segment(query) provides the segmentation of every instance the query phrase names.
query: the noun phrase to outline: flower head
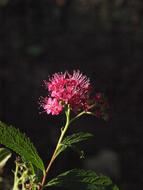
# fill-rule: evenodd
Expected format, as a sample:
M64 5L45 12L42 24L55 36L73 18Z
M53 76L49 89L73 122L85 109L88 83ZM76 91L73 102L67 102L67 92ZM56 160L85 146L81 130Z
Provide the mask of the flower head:
M50 76L48 81L44 81L46 89L48 90L48 96L44 98L41 99L40 103L44 110L47 114L57 115L60 114L63 109L68 105L72 111L76 113L82 111L93 111L97 117L99 117L103 115L103 111L105 107L104 102L103 95L100 93L96 93L95 97L91 97L91 87L89 78L81 73L78 69L77 71L73 71L72 73L67 72L67 71L63 73L54 73L51 78Z
M71 75L70 73L66 71L65 73L55 73L50 79L49 77L49 81L44 81L46 87L49 93L47 98L44 98L41 103L41 104L44 109L49 114L58 115L56 114L60 113L64 106L60 106L63 105L70 105L71 109L76 112L80 111L81 109L85 109L87 105L87 100L89 96L90 87L90 83L88 78L79 71L73 71L73 73ZM57 108L58 108L59 112L57 112L53 111ZM53 105L53 109L52 107Z

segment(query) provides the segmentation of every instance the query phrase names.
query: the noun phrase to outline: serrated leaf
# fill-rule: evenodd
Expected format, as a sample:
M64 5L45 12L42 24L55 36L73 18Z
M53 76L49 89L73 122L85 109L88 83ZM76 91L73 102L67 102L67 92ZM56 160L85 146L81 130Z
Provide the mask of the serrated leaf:
M93 137L93 135L89 133L79 132L80 133L76 133L70 136L65 137L65 138L61 143L59 148L57 152L57 153L56 157L58 155L66 149L70 147L72 147L72 145L82 141L88 140L89 138Z
M102 175L98 175L93 171L88 170L88 171L83 170L79 169L72 169L74 170L67 171L59 175L55 178L48 182L46 186L44 187L56 186L63 187L70 190L80 190L78 189L87 190L119 190L116 185L113 184L110 178L107 177Z
M11 156L11 154L10 150L9 150L5 148L0 148L0 169L2 169L5 165L8 160Z
M7 125L1 122L0 123L0 144L2 144L6 146L8 148L12 150L18 154L22 157L23 157L28 161L30 162L38 168L42 170L43 171L45 171L43 162L41 158L39 156L36 149L28 137L24 134L19 131L19 129L17 129L11 126L7 126Z

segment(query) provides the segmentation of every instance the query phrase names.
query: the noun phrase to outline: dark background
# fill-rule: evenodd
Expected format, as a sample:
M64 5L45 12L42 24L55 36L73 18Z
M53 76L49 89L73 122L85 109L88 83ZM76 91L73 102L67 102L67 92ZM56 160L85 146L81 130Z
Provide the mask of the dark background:
M142 151L143 147L142 139L143 133L143 121L142 117L143 107L143 92L142 88L143 84L142 76L143 62L143 2L139 0L41 0L0 0L0 119L19 128L27 134L33 141L42 157L46 161L49 157L55 145L60 131L60 127L64 121L63 117L52 117L45 114L39 114L38 103L39 96L44 96L46 93L42 85L44 79L48 79L48 76L55 72L68 70L79 69L89 77L96 90L105 93L109 100L111 119L107 122L91 117L82 118L75 124L71 128L69 133L82 130L94 133L95 139L81 146L87 154L87 159L95 156L95 160L102 150L109 150L115 156L117 171L110 175L116 182L122 190L136 190L142 188L143 180L142 176L143 166L143 155ZM51 176L70 168L79 167L84 167L85 161L81 161L77 155L69 151L59 158L53 168L53 174L51 171ZM105 161L112 171L112 164L108 163L105 157ZM99 167L99 171L104 172L104 167L101 171Z

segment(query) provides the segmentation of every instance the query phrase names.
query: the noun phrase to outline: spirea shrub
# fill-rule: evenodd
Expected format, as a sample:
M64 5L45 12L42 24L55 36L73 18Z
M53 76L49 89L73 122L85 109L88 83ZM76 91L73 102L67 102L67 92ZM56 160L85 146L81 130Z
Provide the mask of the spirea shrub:
M92 86L88 77L78 70L71 73L67 71L63 73L56 73L52 75L49 79L44 81L44 85L47 92L47 96L45 97L41 96L38 102L41 108L41 112L45 112L53 117L62 113L65 113L65 125L61 127L61 132L59 135L59 139L49 162L45 166L42 159L39 155L35 147L31 141L28 137L13 126L9 126L2 122L0 122L0 144L4 145L7 148L0 148L0 168L2 168L10 157L12 153L11 150L16 153L15 167L14 174L13 186L12 190L38 190L49 189L53 186L58 187L64 187L64 189L75 190L119 190L109 177L102 175L90 170L87 171L82 169L77 168L58 174L55 178L51 179L49 171L52 170L52 166L55 162L58 156L63 153L66 149L70 148L75 147L77 143L87 140L93 136L92 134L83 132L74 133L67 137L67 132L74 122L82 116L87 115L92 115L98 118L105 119L105 121L108 117L107 111L109 106L103 94L99 92L95 92Z

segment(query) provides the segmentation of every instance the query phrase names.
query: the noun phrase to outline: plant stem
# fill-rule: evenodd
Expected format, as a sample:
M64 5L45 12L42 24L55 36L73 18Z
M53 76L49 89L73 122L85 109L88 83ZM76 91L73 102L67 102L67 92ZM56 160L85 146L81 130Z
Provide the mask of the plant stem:
M80 113L76 116L70 120L69 124L70 124L74 121L80 117L84 114L86 114L86 112L84 111Z
M61 130L61 135L59 139L53 154L49 163L46 170L45 174L43 176L42 180L41 185L38 190L42 190L45 183L45 181L51 167L57 156L58 155L56 155L59 148L66 132L70 123L70 108L69 105L65 113L66 115L66 123L64 128L62 129Z
M70 124L74 121L80 117L85 114L91 115L95 115L95 114L89 111L83 111L81 112L69 121L69 125ZM89 110L95 107L95 104L91 105L88 109Z
M18 181L17 177L18 171L18 164L16 162L16 166L14 174L14 183L13 190L18 190Z

